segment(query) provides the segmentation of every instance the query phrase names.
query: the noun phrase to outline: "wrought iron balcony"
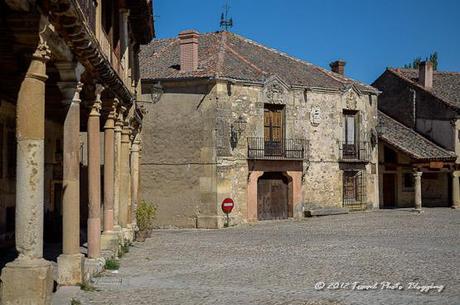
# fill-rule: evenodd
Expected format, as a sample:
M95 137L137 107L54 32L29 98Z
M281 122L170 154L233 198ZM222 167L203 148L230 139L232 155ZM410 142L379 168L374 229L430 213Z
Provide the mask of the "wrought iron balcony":
M308 158L308 141L301 139L284 139L280 141L267 141L262 137L248 137L248 159L268 159L277 160L282 159L299 160L303 160Z
M340 155L339 157L340 161L347 162L369 162L370 159L369 146L368 142L360 142L352 143L344 142L340 142L339 147L340 151Z

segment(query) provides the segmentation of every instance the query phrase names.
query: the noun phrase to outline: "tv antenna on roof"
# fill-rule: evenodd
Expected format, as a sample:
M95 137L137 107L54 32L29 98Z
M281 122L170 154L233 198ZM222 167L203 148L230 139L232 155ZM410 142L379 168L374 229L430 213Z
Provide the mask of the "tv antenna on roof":
M227 31L231 28L233 27L233 22L232 18L228 18L228 14L230 7L228 4L228 2L226 2L223 8L224 10L221 15L220 24L221 30L223 30Z

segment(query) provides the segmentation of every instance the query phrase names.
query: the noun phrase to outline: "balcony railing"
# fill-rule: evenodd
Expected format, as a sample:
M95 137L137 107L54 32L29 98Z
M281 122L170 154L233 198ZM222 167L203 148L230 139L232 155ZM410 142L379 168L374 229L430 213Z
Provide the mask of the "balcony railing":
M287 159L302 160L307 159L308 155L308 141L301 139L284 139L280 141L267 141L262 137L248 137L248 159Z
M368 143L366 142L360 142L352 143L344 142L340 142L339 146L340 150L340 160L343 161L355 161L366 162L370 160L369 147Z

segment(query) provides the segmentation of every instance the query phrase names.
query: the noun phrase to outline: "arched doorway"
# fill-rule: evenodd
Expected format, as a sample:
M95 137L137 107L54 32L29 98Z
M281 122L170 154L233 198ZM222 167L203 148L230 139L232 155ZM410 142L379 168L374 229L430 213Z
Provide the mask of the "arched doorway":
M266 172L261 176L259 178L257 184L257 219L260 220L283 219L287 219L289 215L289 179L281 172Z

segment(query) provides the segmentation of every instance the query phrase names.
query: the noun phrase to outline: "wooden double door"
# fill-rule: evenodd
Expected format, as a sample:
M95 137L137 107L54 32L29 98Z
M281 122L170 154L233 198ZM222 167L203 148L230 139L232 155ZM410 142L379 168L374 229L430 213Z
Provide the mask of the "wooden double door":
M257 214L258 220L284 219L288 218L289 190L289 181L281 172L267 172L259 178L257 188Z

